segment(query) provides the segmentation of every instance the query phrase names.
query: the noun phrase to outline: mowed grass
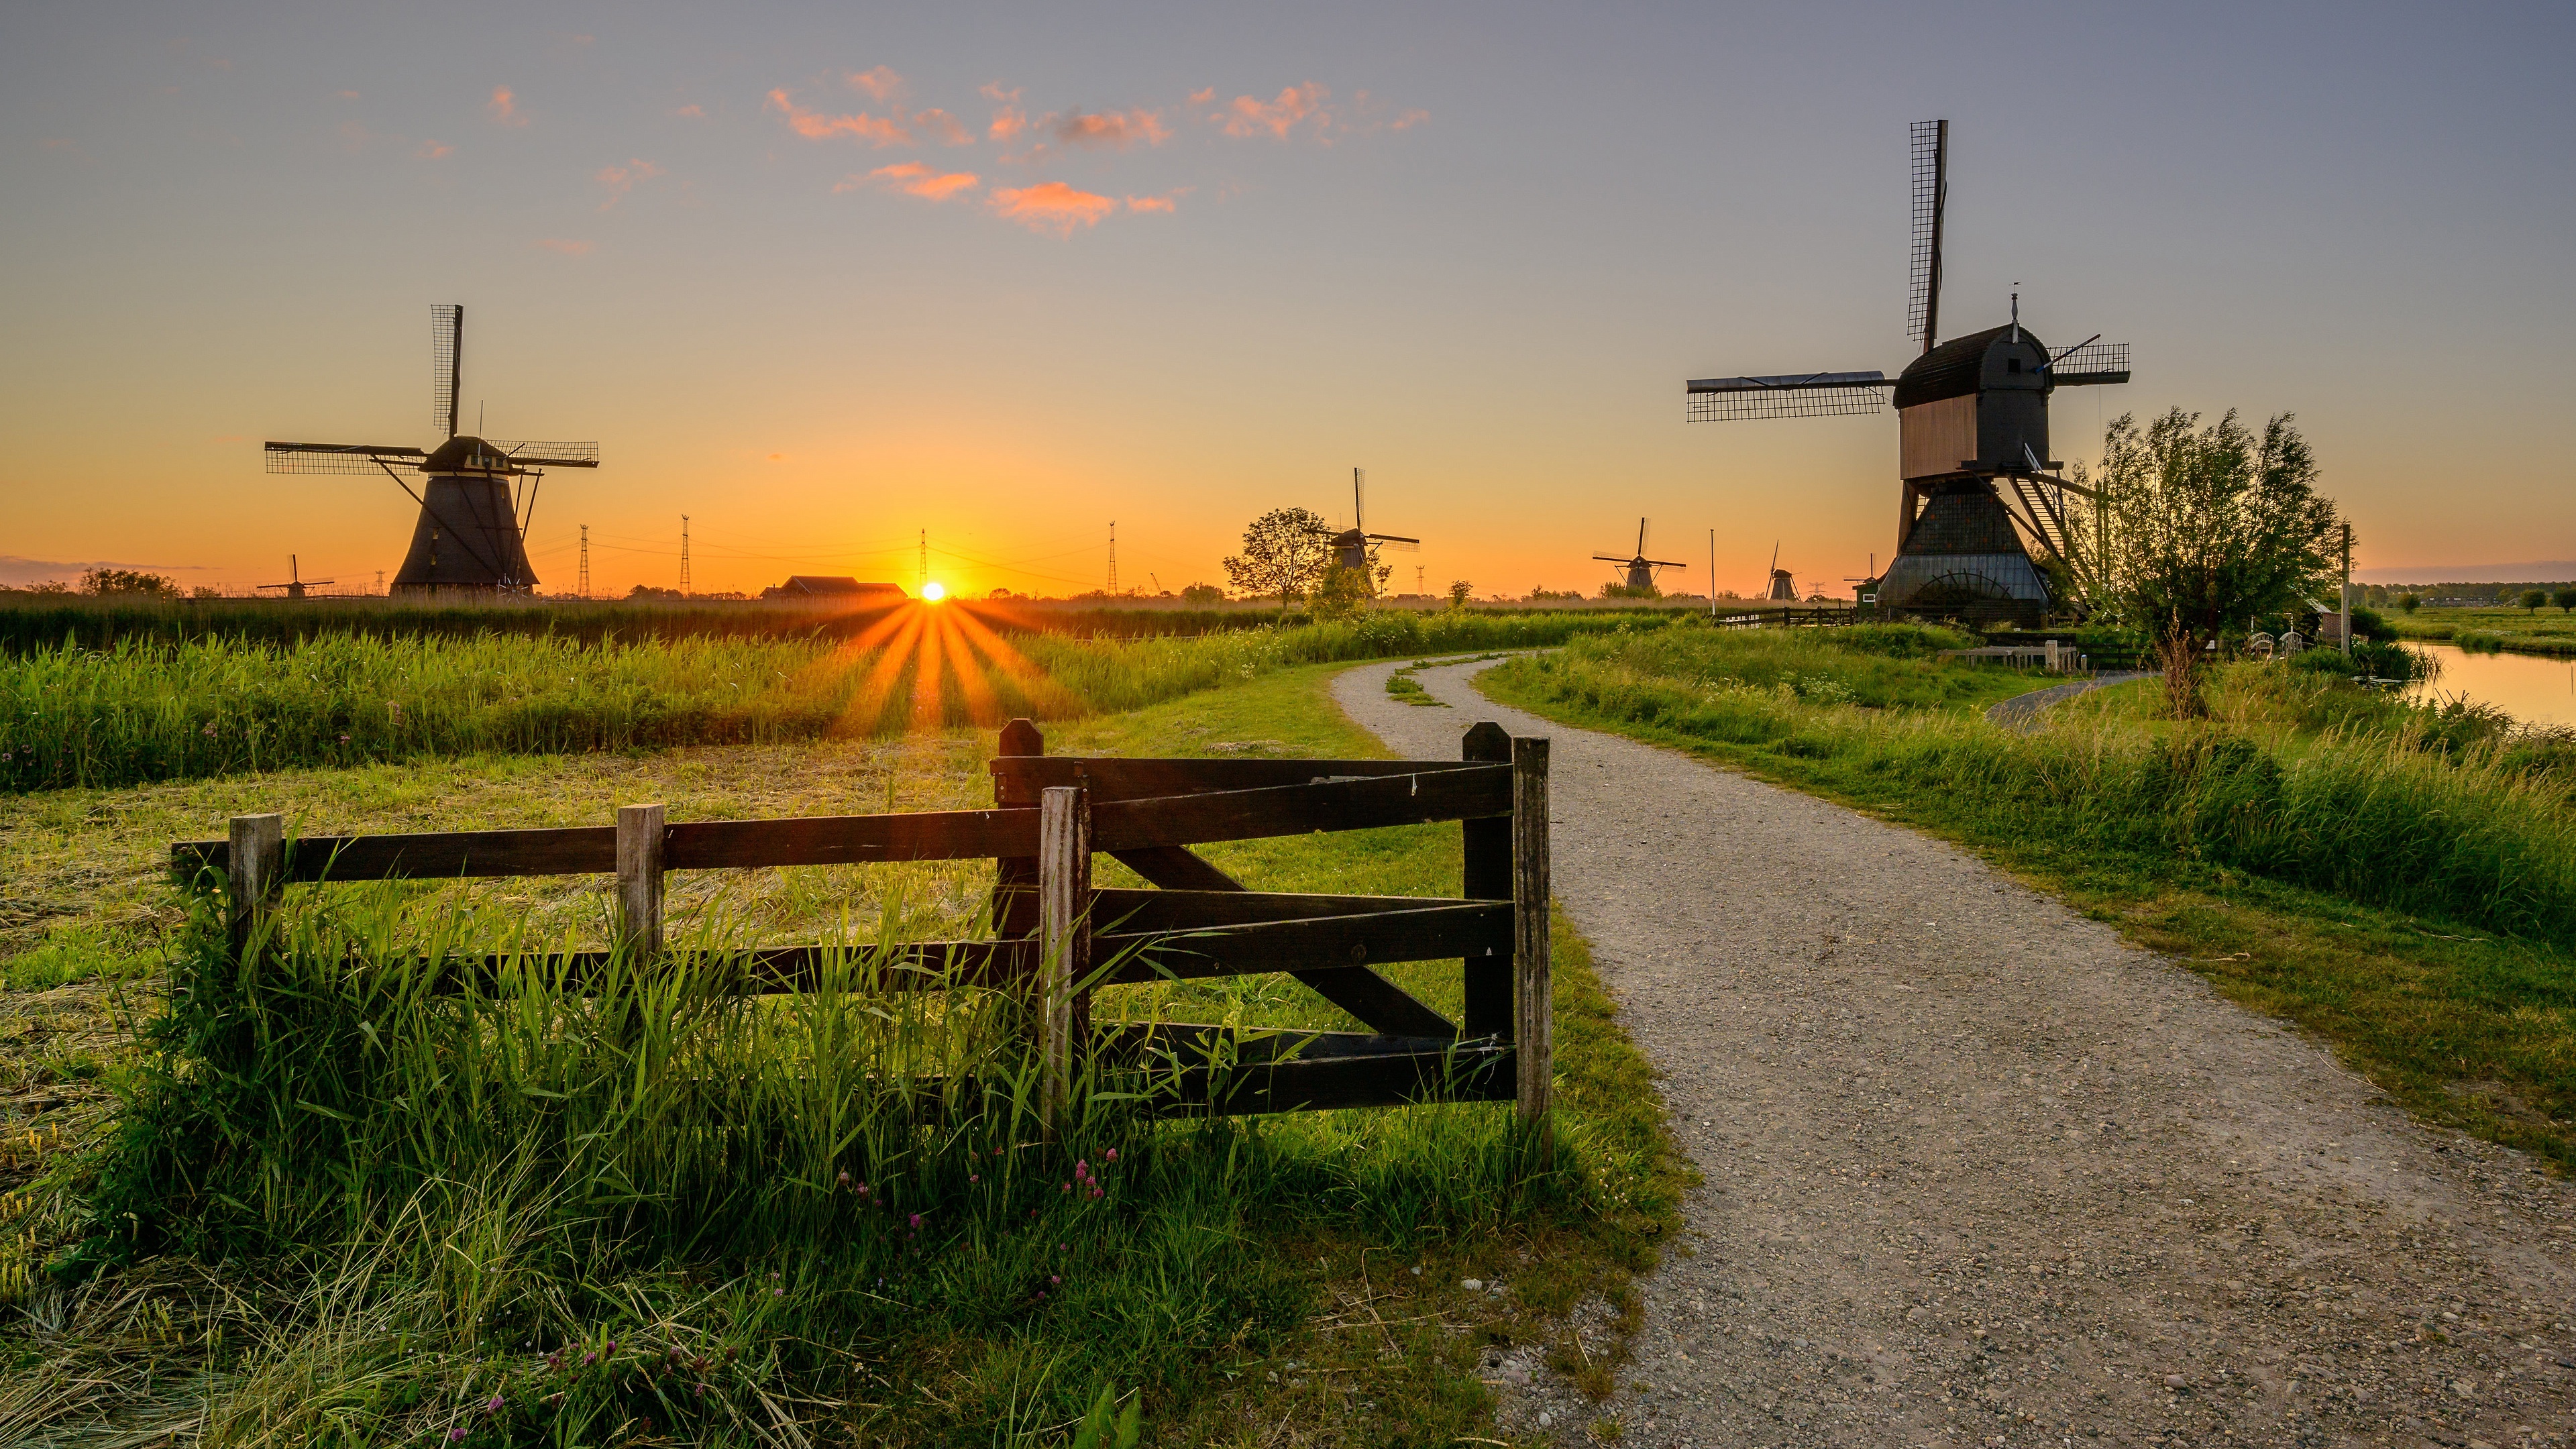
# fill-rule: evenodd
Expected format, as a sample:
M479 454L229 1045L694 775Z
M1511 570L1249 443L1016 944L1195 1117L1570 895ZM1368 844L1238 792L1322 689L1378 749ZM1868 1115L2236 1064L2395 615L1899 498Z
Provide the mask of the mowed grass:
M1151 1443L1442 1443L1490 1432L1471 1361L1487 1342L1559 1339L1566 1310L1594 1294L1617 1304L1670 1230L1681 1177L1642 1061L1619 1032L1578 939L1558 933L1560 1128L1557 1156L1533 1162L1504 1105L1325 1114L1211 1126L1138 1126L1106 1111L1066 1145L1104 1195L1037 1192L1073 1175L1003 1112L982 1118L995 1140L902 1131L881 1116L835 1157L810 1129L816 1033L888 1031L835 1013L863 998L781 1011L646 1014L726 1084L727 1131L680 1130L710 1099L679 1076L618 1098L594 1069L635 1041L563 1018L516 1026L497 1013L462 1042L452 1017L313 979L268 1024L315 1047L369 1029L425 1063L390 1081L302 1079L265 1162L224 1203L166 1172L118 1183L139 1162L228 1170L187 1143L186 1127L238 1120L156 1077L93 1006L121 991L128 1014L151 1011L150 953L185 934L149 877L169 839L210 834L227 813L282 807L305 832L599 822L620 801L665 799L675 819L984 804L988 738L959 734L547 759L493 756L26 797L8 803L0 840L55 924L14 969L122 953L128 976L9 994L0 1050L13 1097L45 1094L34 1145L3 1161L0 1290L29 1314L0 1341L0 1433L204 1415L210 1442L535 1442L747 1442L801 1431L824 1443L1055 1443L1099 1388L1143 1396ZM675 936L809 941L895 919L909 935L971 928L990 867L913 866L674 876ZM1134 713L1050 727L1054 752L1377 755L1322 694L1330 670L1304 667ZM1458 888L1455 826L1213 846L1208 854L1258 888L1436 893ZM349 908L344 930L398 913L410 945L434 928L595 942L608 918L602 881L534 880L414 889ZM1339 1014L1282 977L1104 993L1101 1011L1328 1027ZM165 1247L61 1287L38 1271L121 1190ZM528 1129L559 1089L654 1116L587 1134L622 1151L533 1150ZM434 1062L450 1075L408 1109L357 1112ZM1396 968L1425 1000L1455 1010L1455 967ZM115 1091L128 1096L126 1153L95 1156ZM376 1174L371 1188L319 1191L317 1168L335 1160ZM972 1021L914 1018L912 1040L962 1045ZM736 1171L746 1133L773 1137L769 1176ZM1006 1188L974 1168L995 1145L1016 1175ZM327 1050L282 1054L296 1064L366 1058Z
M963 606L904 604L844 635L827 619L802 636L682 634L668 639L507 632L405 634L353 628L286 639L121 635L104 647L44 643L0 655L0 792L69 788L502 752L538 754L920 734L1023 717L1052 720L1128 711L1299 665L1421 652L1553 643L1621 622L1601 614L1382 611L1346 618L1133 639L1053 632Z
M1877 710L1713 683L1660 666L1675 658L1722 670L1733 641L1705 635L1640 649L1618 639L1509 663L1483 677L1495 697L1544 715L1680 747L1757 775L1953 839L2207 976L2234 1000L2309 1027L2383 1087L2422 1114L2576 1167L2576 771L2563 738L2495 733L2492 720L2418 710L2326 676L2251 663L2225 669L2212 685L2213 722L2179 725L2166 716L2153 682L2116 687L2057 708L2034 735L2011 735L1963 709ZM1834 669L1835 645L1816 638L1803 643L1819 673Z

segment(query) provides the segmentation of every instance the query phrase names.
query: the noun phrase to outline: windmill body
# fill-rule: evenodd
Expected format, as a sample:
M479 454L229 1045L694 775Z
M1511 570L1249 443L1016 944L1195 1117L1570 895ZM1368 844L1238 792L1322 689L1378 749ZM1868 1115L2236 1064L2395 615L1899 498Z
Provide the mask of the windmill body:
M1923 350L1893 381L1877 371L1706 378L1686 383L1687 416L1693 421L1878 413L1890 389L1898 413L1901 496L1895 553L1876 590L1877 604L1891 612L2034 624L2063 604L2030 550L2059 559L2079 579L2096 573L2067 524L2067 494L2097 497L2091 489L2060 476L2049 446L2048 401L2057 387L2128 382L2128 345L2100 343L2099 336L2054 352L2020 322L2017 294L2009 323L1940 343L1937 337L1947 174L1947 121L1913 127L1915 236L1909 329ZM1776 573L1771 596L1784 597Z
M526 554L524 539L546 467L598 467L598 448L594 442L512 442L458 433L462 306L443 306L433 310L434 421L445 428L446 439L435 448L272 442L264 444L268 472L306 474L384 473L419 505L411 546L388 591L395 596L527 593L539 582ZM421 485L416 491L405 474L418 473Z

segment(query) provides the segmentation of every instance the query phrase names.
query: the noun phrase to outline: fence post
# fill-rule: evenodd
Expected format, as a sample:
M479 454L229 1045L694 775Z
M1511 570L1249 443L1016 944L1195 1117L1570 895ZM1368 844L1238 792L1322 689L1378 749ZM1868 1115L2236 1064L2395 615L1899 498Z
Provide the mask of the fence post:
M235 960L242 963L257 925L281 889L283 870L283 831L281 814L232 816L229 827L228 880L229 931Z
M1001 857L997 859L991 911L994 935L1005 939L1034 935L1038 926L1037 888L1039 871L1035 857ZM997 754L1006 757L1042 757L1046 745L1039 729L1028 719L1013 719L1000 731ZM994 804L1001 808L1025 808L1034 804L1020 781L997 773L994 783Z
M616 851L619 917L618 941L639 958L658 955L663 948L665 808L662 804L620 806L617 819Z
M1087 790L1071 786L1047 788L1042 795L1038 865L1042 945L1040 993L1041 1116L1051 1129L1062 1126L1072 1087L1076 1028L1075 986L1089 971L1090 929L1087 913L1091 856Z
M1512 843L1517 1091L1519 1114L1525 1122L1543 1127L1550 1105L1552 1074L1552 995L1550 981L1549 739L1541 737L1512 739Z
M1462 821L1462 894L1470 900L1513 900L1513 822L1507 817ZM1491 1038L1507 1044L1513 1040L1513 958L1506 955L1466 959L1463 968L1464 1004L1462 1035L1469 1039ZM1462 760L1505 765L1512 762L1512 741L1500 724L1483 720L1464 733Z

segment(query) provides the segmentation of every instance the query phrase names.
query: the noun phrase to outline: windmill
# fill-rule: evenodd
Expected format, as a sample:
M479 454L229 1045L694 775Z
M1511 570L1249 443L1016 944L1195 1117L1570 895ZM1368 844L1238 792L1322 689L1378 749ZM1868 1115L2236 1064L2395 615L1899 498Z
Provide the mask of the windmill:
M421 506L410 549L390 588L393 596L454 591L525 593L538 582L525 552L524 536L546 467L597 468L599 460L596 442L510 442L459 434L458 400L461 375L462 306L433 307L433 425L445 428L445 441L427 451L416 447L266 442L266 472L284 474L366 474L381 470ZM416 492L398 469L423 474L423 487Z
M1778 567L1779 542L1775 540L1775 551L1769 572L1765 597L1766 601L1779 601L1796 602L1798 598L1795 582L1790 571Z
M1876 592L1879 606L1891 610L2036 623L2058 600L2030 553L2033 545L2081 578L2096 576L2068 525L2066 493L2101 502L2095 490L2058 475L2049 454L2047 399L2057 387L2125 383L2130 377L2128 344L2102 343L2098 333L2073 347L2052 350L2019 322L2016 290L2009 323L1941 343L1938 333L1948 163L1946 119L1912 125L1913 239L1907 327L1922 351L1893 381L1877 371L1709 378L1686 383L1686 416L1692 422L1878 413L1891 386L1899 420L1901 499L1896 550Z
M1678 562L1651 560L1645 556L1649 526L1649 520L1641 516L1635 555L1626 558L1596 554L1591 556L1596 560L1622 565L1627 570L1624 588L1633 594L1643 596L1654 592L1654 569L1665 567L1687 567Z
M286 590L286 597L292 601L304 600L310 587L335 583L334 579L306 581L300 579L300 564L296 555L290 554L290 582L256 586L259 590L274 589Z
M1364 510L1365 470L1355 467L1353 527L1333 535L1329 541L1336 568L1358 572L1367 581L1370 593L1374 594L1377 586L1373 558L1381 547L1398 551L1419 552L1419 538L1369 533L1365 531Z

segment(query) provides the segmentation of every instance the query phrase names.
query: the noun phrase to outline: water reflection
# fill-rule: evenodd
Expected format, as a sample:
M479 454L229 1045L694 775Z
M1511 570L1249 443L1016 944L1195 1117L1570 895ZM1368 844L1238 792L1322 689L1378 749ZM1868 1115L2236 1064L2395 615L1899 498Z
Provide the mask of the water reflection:
M2576 727L2576 659L2511 653L2472 653L2447 644L2409 643L2440 661L2441 672L2429 689L2445 699L2465 694L2474 702L2492 704L2526 724Z

